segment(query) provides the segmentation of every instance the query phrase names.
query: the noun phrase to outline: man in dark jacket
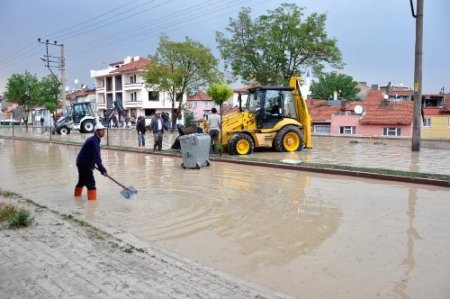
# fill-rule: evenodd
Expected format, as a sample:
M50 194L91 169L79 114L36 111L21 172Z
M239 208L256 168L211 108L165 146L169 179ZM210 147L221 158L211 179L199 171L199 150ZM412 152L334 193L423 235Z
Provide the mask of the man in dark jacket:
M154 150L158 150L160 151L162 150L162 146L164 127L164 122L161 116L161 112L157 111L152 119L151 125L152 131L154 135Z
M145 118L139 115L136 126L136 130L138 135L138 146L141 147L145 147L145 139L146 127Z
M105 133L105 127L98 121L94 128L94 135L88 138L83 145L77 157L76 162L79 176L77 186L76 184L74 193L75 197L80 197L82 194L83 187L86 186L88 190L88 200L96 200L96 184L93 173L95 166L99 169L102 175L107 176L107 171L103 165L102 162L100 150L100 142Z

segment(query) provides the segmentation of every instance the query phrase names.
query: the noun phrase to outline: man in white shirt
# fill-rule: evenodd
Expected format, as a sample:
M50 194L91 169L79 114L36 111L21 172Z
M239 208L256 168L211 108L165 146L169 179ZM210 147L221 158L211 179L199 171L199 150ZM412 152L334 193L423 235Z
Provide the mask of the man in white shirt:
M217 109L212 107L211 112L211 113L208 118L209 130L209 134L211 138L211 140L210 153L214 153L214 145L218 143L219 142L220 126L221 122L220 115L217 114Z

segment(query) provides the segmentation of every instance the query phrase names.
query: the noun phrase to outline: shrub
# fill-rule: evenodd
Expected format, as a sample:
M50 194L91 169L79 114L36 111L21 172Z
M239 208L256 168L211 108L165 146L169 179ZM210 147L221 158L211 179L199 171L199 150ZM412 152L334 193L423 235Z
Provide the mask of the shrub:
M30 217L30 213L27 210L21 209L20 210L15 212L16 213L11 214L8 220L9 226L11 228L17 228L29 226L32 222L34 220Z

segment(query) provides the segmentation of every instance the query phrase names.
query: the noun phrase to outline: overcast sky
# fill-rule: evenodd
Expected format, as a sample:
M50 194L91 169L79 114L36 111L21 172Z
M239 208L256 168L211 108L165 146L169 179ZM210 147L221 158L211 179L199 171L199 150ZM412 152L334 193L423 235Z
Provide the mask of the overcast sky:
M171 40L182 41L187 36L208 46L219 59L219 54L216 48L215 31L225 32L230 17L235 18L241 7L250 7L255 17L275 8L285 1L271 0L188 0L97 0L93 1L53 0L0 0L0 95L4 92L7 79L13 74L28 71L42 77L50 73L41 59L45 54L45 45L38 42L38 38L64 44L66 63L66 77L69 88L79 88L81 83L93 88L90 71L106 68L108 64L122 60L127 56L146 56L154 53L161 33L166 33ZM294 1L299 7L305 7L307 16L313 12L326 13L328 17L326 27L329 36L336 38L343 55L345 66L341 72L350 75L357 81L364 81L370 84L386 85L390 81L394 85L412 86L414 77L415 19L411 16L410 0L336 0L310 0L306 1ZM446 92L450 91L450 1L446 0L425 1L424 18L423 93L438 93L443 86ZM50 56L60 56L61 47L50 45ZM61 71L54 69L58 77Z

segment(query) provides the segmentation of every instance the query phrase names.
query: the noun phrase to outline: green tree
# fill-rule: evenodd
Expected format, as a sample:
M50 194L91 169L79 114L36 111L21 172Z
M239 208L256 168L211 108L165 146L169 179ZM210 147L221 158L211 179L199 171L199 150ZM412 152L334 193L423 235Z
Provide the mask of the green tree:
M357 94L360 90L357 86L357 82L353 80L351 76L334 72L328 73L322 73L319 77L319 81L313 81L311 85L311 89L312 97L317 98L323 98L327 99L333 96L335 91L342 98L354 101L359 99L357 98Z
M213 83L207 90L207 93L211 98L214 103L220 106L220 113L222 113L222 104L230 98L233 94L233 90L227 85L217 83Z
M37 77L26 71L25 74L13 74L8 80L6 87L5 97L9 100L8 101L17 103L21 110L25 112L26 127L28 130L28 120L30 109L35 106L38 102L39 94L39 81Z
M218 61L213 55L210 49L205 46L186 37L183 42L178 42L170 41L165 34L161 35L159 44L155 54L148 57L151 61L144 73L144 76L147 86L168 93L172 106L172 115L174 115L176 100L179 100L178 111L181 111L183 98L182 95L191 90L199 90L211 83L219 81L222 75L218 69ZM172 116L172 131L175 127L176 118Z
M222 110L222 104L230 98L233 94L233 90L227 85L217 83L213 83L207 90L207 93L211 98L214 103L220 106L220 113L221 119L223 115ZM222 132L222 126L221 128L220 132ZM220 142L222 139L220 135L220 137Z
M258 17L254 22L251 18L251 9L243 8L236 19L231 19L226 30L231 34L231 38L226 38L224 33L216 32L216 39L222 57L225 61L225 67L231 69L233 75L240 77L247 82L254 79L262 84L287 84L290 77L304 72L308 68L312 68L315 74L320 74L326 63L335 68L343 67L341 52L336 45L336 39L328 37L325 28L326 15L314 13L304 19L304 9L294 4L283 3L276 9Z
M58 99L61 91L60 89L61 85L54 76L50 75L42 78L39 82L38 87L38 93L37 104L43 106L53 114L54 114L58 107Z

